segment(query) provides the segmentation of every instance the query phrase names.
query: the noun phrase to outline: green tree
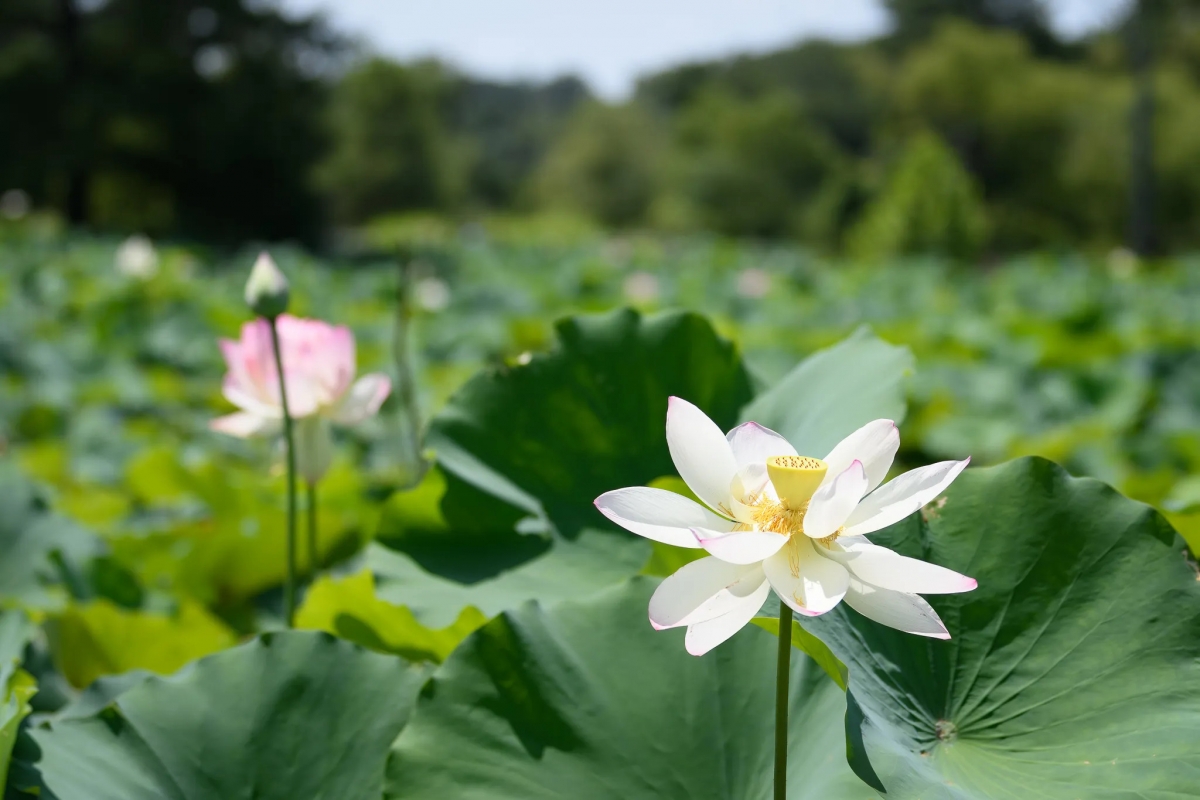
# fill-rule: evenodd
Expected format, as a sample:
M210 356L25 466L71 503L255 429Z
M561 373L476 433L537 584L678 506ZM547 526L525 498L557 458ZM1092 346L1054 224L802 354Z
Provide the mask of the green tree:
M659 133L652 120L638 105L609 106L591 102L580 109L570 122L564 134L547 156L534 180L534 190L542 206L551 209L569 209L592 217L606 224L617 226L633 225L644 221L658 189L658 164L662 148Z
M746 102L721 91L713 91L698 98L684 110L677 121L673 156L672 189L691 210L698 225L731 235L770 236L806 234L805 215L815 200L843 168L844 156L834 142L808 119L796 97L781 91Z
M885 0L885 6L893 19L892 41L905 48L921 42L933 35L945 20L957 20L988 28L1004 28L1017 32L1038 52L1044 54L1062 54L1066 50L1049 25L1046 2L1042 0Z
M924 133L914 137L906 146L884 189L868 208L863 218L849 234L848 249L858 257L881 260L905 254L940 255L966 261L975 257L985 244L988 232L987 216L976 185L950 148L934 134Z
M345 223L357 223L387 212L409 209L447 208L457 194L451 160L451 147L439 112L446 79L437 64L406 66L375 57L343 76L333 95L329 115L333 149L317 171L319 185L325 190L336 220Z
M889 137L902 140L913 133L930 128L951 146L979 183L991 209L997 244L1006 250L1053 244L1069 244L1093 236L1062 174L1080 137L1088 137L1096 120L1107 120L1106 110L1097 103L1114 79L1080 65L1070 65L1037 58L1019 35L1006 31L990 31L958 22L944 24L924 46L908 54L900 64L892 91L893 109ZM1108 168L1124 170L1123 162Z
M528 183L549 151L566 132L572 116L591 96L587 86L578 78L566 77L541 84L528 82L505 84L456 75L446 90L443 111L446 126L468 146L470 160L464 167L467 193L474 205L495 208L508 208L525 205Z
M677 113L708 92L720 91L742 100L752 100L779 93L791 94L801 105L812 124L826 131L839 145L852 152L864 154L869 150L873 132L885 109L879 78L888 68L879 49L873 45L849 45L821 40L810 40L773 53L739 56L723 60L689 64L644 77L637 84L636 99L660 112Z
M319 229L319 206L308 176L324 145L318 123L325 92L320 74L340 56L341 44L319 18L292 19L271 8L241 0L112 0L83 4L75 0L14 0L0 4L0 101L10 122L0 132L0 186L25 188L38 204L58 207L72 223L119 227L150 226L189 234L235 240L251 236L313 238Z

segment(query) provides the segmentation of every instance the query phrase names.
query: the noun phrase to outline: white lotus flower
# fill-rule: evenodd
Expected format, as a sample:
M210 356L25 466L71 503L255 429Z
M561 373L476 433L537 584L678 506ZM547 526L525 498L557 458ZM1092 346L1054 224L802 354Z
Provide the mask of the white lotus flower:
M670 453L682 479L707 508L673 492L643 487L623 488L598 497L595 505L608 519L643 537L673 545L707 550L710 556L684 566L662 583L650 601L649 618L656 629L687 626L686 650L699 656L731 637L754 617L772 589L794 612L811 617L827 613L843 600L871 620L912 634L945 639L950 636L937 614L919 595L964 592L977 587L973 579L870 543L866 536L903 519L939 496L970 462L947 461L910 471L881 486L899 447L899 432L891 420L874 420L844 439L823 460L799 455L782 436L750 421L725 434L696 406L672 396L665 426Z

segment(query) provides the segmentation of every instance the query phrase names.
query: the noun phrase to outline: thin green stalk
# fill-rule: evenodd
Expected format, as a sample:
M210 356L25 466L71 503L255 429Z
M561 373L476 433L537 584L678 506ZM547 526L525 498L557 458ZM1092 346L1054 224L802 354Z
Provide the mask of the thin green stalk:
M317 532L318 523L317 504L317 486L315 482L306 482L307 490L307 531L310 574L310 579L315 580L319 567L318 537Z
M281 403L283 415L286 452L287 492L287 551L284 605L286 623L289 628L294 627L296 575L296 459L293 426L293 422L288 405L281 351L276 319L273 317L268 319L270 325L274 358L278 376Z
M781 602L779 622L776 690L775 725L774 790L774 800L786 800L787 757L788 753L788 713L790 678L790 663L793 613L790 607Z

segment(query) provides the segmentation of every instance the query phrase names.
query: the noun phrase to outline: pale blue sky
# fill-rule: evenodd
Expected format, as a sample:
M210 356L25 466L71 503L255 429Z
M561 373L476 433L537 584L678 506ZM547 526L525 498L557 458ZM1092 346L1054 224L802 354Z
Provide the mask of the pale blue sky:
M806 37L861 38L882 32L887 22L878 0L279 0L285 9L301 12L323 9L341 30L360 37L378 51L402 59L434 55L478 75L504 79L524 78L541 79L565 73L579 74L599 93L613 100L627 95L639 74L690 59L717 57L738 52L768 50ZM1128 0L1050 0L1055 27L1074 36L1109 20Z

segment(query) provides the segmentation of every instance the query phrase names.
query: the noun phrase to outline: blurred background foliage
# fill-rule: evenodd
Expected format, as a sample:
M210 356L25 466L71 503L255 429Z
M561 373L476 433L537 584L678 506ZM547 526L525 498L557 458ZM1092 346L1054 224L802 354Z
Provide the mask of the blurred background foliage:
M682 65L644 76L628 100L605 103L577 78L507 83L473 77L436 60L398 64L338 35L321 17L297 18L251 0L10 0L0 7L0 104L13 122L0 129L0 191L9 190L8 214L30 205L99 231L179 236L219 243L290 239L321 247L341 241L336 234L400 212L433 214L454 222L541 211L567 212L608 227L794 239L823 252L878 259L904 254L939 254L966 261L1034 249L1129 247L1143 255L1192 248L1200 236L1200 139L1200 6L1192 0L1136 0L1105 29L1065 42L1049 27L1045 5L1035 0L887 0L892 30L875 40L847 43L813 40L773 52Z

